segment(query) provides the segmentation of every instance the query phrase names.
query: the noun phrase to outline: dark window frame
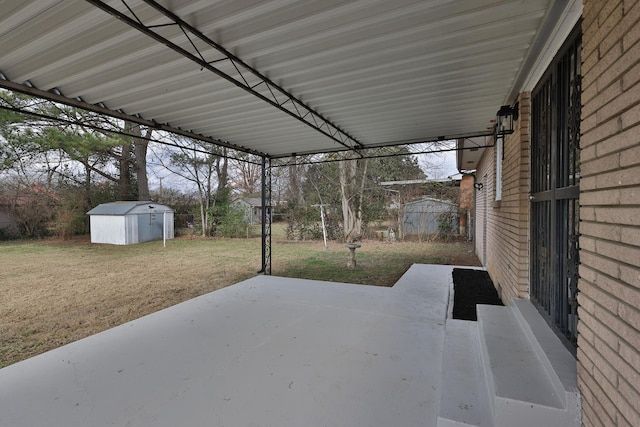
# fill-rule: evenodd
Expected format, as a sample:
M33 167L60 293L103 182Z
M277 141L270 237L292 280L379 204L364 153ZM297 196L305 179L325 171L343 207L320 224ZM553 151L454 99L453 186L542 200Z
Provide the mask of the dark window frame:
M579 159L581 74L581 30L579 22L565 42L532 92L531 101L531 230L530 272L531 299L565 343L575 353L577 338L577 304L579 213Z

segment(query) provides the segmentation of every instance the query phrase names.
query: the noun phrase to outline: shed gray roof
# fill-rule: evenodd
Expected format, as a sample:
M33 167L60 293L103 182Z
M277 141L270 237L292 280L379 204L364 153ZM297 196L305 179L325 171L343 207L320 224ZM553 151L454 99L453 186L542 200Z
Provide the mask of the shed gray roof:
M137 207L143 205L149 205L156 209L160 209L164 208L168 210L172 210L168 206L155 203L148 201L118 201L116 202L104 203L99 205L87 212L87 215L125 215Z
M439 199L429 197L425 197L420 199L405 203L405 206L412 205L418 205L423 203L428 202L435 204L443 204L448 205L453 207L457 206L456 204L452 202L447 200Z

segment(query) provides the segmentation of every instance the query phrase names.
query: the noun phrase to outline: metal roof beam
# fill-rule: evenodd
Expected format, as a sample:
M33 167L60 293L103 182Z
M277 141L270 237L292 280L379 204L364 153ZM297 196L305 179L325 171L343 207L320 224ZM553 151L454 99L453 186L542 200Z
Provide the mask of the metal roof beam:
M371 144L358 151L359 156L362 158L372 158L365 153L369 150L373 150L388 147L407 146L420 144L435 143L451 140L480 137L486 137L494 135L491 131L477 131L479 132L458 133L432 137L428 137L417 139L393 141L387 141ZM320 150L298 151L292 154L273 155L269 158L276 160L290 157L293 155L309 155L341 152L348 151L345 149L325 150ZM432 152L452 151L457 151L455 150L440 150ZM425 154L433 151L429 151L422 153L413 153L416 154Z
M224 147L256 155L263 157L267 154L261 152L237 145L218 139L195 133L168 125L145 119L139 116L130 115L123 112L110 109L101 105L92 104L84 101L78 98L70 98L65 96L57 90L53 91L47 91L31 86L14 82L6 79L4 75L0 71L0 88L4 88L13 91L36 97L50 100L62 104L83 109L112 117L118 119L128 121L145 126L201 141Z
M99 0L87 0L88 2L110 14L126 24L159 42L186 58L274 107L328 137L347 149L356 150L365 146L345 131L262 74L254 68L205 35L169 10L152 0L142 0L147 4L162 14L172 22L168 24L154 25L145 25L128 5L126 0L121 0L133 18ZM156 28L164 28L168 26L178 26L188 41L194 52L190 52L174 43L157 32ZM213 58L208 62L194 43L192 36L198 38L223 56L222 58ZM231 63L237 74L231 75L213 65L220 63ZM243 74L243 71L252 75L259 82L251 84ZM266 95L255 90L264 86Z

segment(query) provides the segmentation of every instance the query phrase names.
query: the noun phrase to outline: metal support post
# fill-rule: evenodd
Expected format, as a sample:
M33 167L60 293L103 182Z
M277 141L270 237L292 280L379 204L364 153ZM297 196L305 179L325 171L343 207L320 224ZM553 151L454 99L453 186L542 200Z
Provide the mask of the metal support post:
M272 220L271 197L271 188L272 184L271 175L271 160L266 157L262 157L262 190L261 188L262 208L261 218L262 226L262 263L261 270L258 272L267 275L271 275L271 226Z

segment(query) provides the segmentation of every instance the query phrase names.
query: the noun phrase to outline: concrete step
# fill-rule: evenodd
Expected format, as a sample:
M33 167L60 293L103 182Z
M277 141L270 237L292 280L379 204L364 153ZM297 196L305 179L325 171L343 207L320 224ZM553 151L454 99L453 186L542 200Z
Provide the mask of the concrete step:
M556 373L532 330L538 330L541 326L534 317L534 328L528 326L527 317L535 314L526 309L524 315L515 308L508 307L477 305L478 326L484 372L486 376L490 402L493 409L495 427L519 426L523 427L550 426L580 426L579 400L576 394L568 394L560 377L566 375ZM548 353L555 358L561 352L557 349Z
M568 398L578 393L577 374L577 366L575 357L571 354L531 302L530 300L520 299L513 299L511 308L523 331L534 348L559 393L564 391Z
M486 427L493 426L492 412L486 386L486 380L481 363L477 322L452 319L446 320L445 342L441 375L441 391L438 422L438 427L461 427L465 426Z

